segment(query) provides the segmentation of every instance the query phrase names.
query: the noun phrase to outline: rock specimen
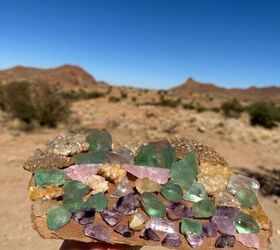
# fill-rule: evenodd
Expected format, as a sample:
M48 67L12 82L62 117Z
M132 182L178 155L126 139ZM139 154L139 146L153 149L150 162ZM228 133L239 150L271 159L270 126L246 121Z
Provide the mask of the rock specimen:
M147 212L150 217L162 218L165 216L166 212L164 205L155 193L151 193L145 192L141 195L141 202L144 207L146 212Z
M185 193L183 198L186 200L193 202L197 202L208 197L207 194L207 192L205 188L202 183L197 182L193 182L192 184L186 193Z
M61 228L66 225L70 221L71 217L71 214L66 208L62 207L56 207L58 208L53 208L48 212L47 217L47 224L49 229L55 231Z
M158 241L160 241L160 237L157 235L155 231L149 228L148 229L144 229L142 233L141 232L141 237L147 240Z
M36 186L39 187L47 187L51 185L58 185L56 186L63 185L65 182L65 175L63 171L58 169L37 169L34 176Z
M144 192L159 192L161 189L161 185L158 183L150 180L150 179L146 177L142 179L140 179L140 178L135 181L135 186L138 192L141 194Z
M176 201L178 202L182 200L183 198L183 192L182 188L178 185L174 183L170 182L164 184L161 189L160 191L163 196L168 200L172 201Z
M243 175L238 174L236 175L232 175L227 186L228 191L234 194L238 191L239 188L246 188L252 191L256 194L257 194L260 187L260 186L259 182L255 179L251 178L248 177Z

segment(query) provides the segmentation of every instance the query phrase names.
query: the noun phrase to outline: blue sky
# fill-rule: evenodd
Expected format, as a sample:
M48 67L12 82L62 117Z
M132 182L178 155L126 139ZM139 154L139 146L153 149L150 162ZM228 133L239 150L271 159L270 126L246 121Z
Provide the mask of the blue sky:
M91 73L97 80L104 80L112 84L156 88L167 88L184 82L189 76L204 82L212 82L225 87L236 87L280 85L280 1L274 0L141 0L88 0L65 1L57 0L44 1L34 0L0 0L0 69L20 65L40 67L54 67L66 63L79 65Z

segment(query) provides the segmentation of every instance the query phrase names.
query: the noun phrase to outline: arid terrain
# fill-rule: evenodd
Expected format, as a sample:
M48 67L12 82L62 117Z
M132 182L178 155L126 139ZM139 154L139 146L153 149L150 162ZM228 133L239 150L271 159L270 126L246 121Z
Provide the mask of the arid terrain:
M94 128L104 128L111 132L115 140L124 141L144 141L170 137L187 137L201 141L207 145L212 146L228 161L229 165L235 168L237 172L242 172L259 179L261 183L261 191L259 198L263 207L273 222L273 235L271 249L276 250L280 247L280 199L279 195L280 175L280 127L269 129L250 126L248 113L242 113L241 118L225 118L222 113L209 110L202 112L196 110L186 109L181 106L169 107L158 105L152 105L148 103L158 101L160 97L159 91L141 90L130 88L111 88L103 83L92 83L105 93L110 89L110 96L121 96L117 101L110 101L108 95L99 98L75 101L71 105L72 114L67 124L63 124L54 129L38 128L31 132L20 131L18 120L7 120L7 115L0 111L0 159L1 173L0 177L2 192L0 197L2 214L1 219L0 249L38 249L45 250L58 249L62 242L42 239L32 229L29 217L30 202L28 198L26 188L31 174L22 169L22 163L39 147L43 146L46 141L57 134L69 133L86 132ZM183 102L190 102L190 98L194 98L194 102L198 102L205 106L216 105L227 96L223 92L222 97L213 92L204 92L202 96L199 92L184 96ZM66 81L73 81L81 88L80 84L84 81L77 81L77 75L70 80L64 74ZM165 96L174 98L174 92L168 92ZM261 98L267 98L269 91L265 94L260 94ZM272 98L279 99L280 95L275 94ZM0 80L5 78L0 71ZM20 78L17 74L17 78L5 79L5 81ZM240 97L245 103L248 99ZM67 88L73 87L72 82ZM87 79L87 85L91 80Z

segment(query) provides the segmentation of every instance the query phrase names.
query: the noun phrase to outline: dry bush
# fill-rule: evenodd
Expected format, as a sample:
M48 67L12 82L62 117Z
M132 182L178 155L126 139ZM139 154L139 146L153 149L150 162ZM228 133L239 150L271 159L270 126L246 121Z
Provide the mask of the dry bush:
M241 114L244 110L244 109L241 104L237 99L234 99L230 100L223 102L221 106L221 110L222 110L225 117L232 118L239 118Z

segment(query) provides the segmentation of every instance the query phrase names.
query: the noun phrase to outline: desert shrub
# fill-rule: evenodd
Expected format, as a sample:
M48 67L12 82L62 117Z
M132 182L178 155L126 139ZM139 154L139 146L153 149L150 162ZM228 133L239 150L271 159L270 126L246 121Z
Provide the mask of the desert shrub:
M219 113L220 112L220 108L218 107L212 107L210 110L216 113Z
M121 99L125 99L129 96L128 95L126 92L122 91L121 92Z
M237 99L234 99L230 100L223 102L221 106L221 110L222 110L225 117L232 118L239 118L241 114L241 113L244 109L241 104Z
M135 96L134 95L131 99L132 102L136 102L137 101L137 97Z
M185 103L182 105L184 109L194 110L195 108L195 107L192 102L188 103Z
M70 114L70 110L69 103L62 98L57 89L43 82L36 82L30 83L26 81L15 81L4 85L2 88L3 101L5 104L5 111L9 113L13 118L16 118L27 124L31 124L35 122L42 126L52 127L56 127L57 124L66 120Z
M196 107L195 108L198 113L199 113L203 112L207 110L206 108L198 103Z
M86 91L82 90L76 91L73 90L69 91L62 91L61 94L62 98L64 98L71 101L85 100L89 99L93 99L103 97L105 96L105 93L94 91Z
M262 102L258 102L251 104L247 109L247 110L250 116L250 123L253 125L259 125L266 128L272 128L276 126L277 126L277 122L280 122L280 107L272 103Z
M174 99L170 99L160 98L160 101L158 103L159 106L169 107L174 108L181 104L181 100L180 98Z
M116 103L120 102L121 98L116 96L110 96L108 100L110 100L108 101L112 103Z

